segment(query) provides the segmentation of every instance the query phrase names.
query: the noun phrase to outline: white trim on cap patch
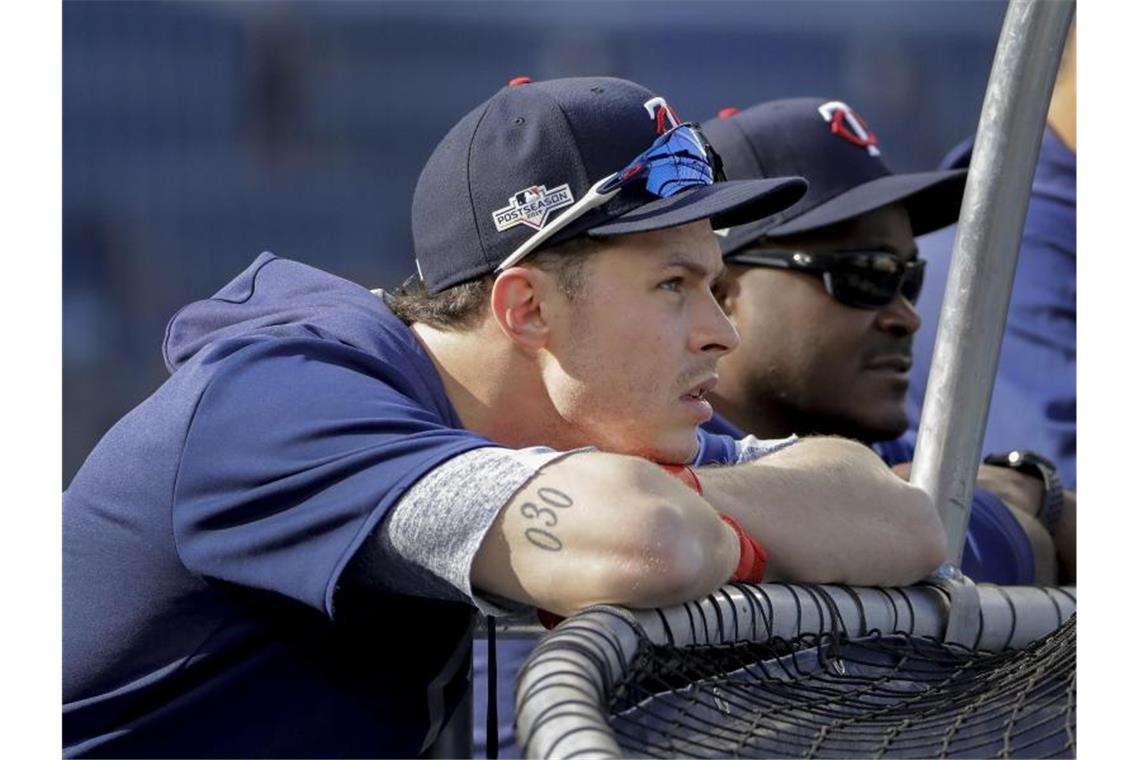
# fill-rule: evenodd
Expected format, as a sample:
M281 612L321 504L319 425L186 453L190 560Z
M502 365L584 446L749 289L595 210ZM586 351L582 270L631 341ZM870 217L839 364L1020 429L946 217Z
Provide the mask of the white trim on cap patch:
M564 184L548 191L544 185L531 186L512 195L507 206L493 212L494 223L498 232L503 232L520 224L539 230L544 226L551 211L573 204L574 199L568 184Z

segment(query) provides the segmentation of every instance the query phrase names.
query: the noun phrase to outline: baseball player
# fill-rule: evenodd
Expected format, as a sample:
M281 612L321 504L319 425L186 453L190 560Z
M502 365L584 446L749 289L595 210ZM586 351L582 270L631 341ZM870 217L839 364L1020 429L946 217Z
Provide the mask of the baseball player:
M564 616L599 601L646 608L698 598L731 579L779 579L901 585L923 577L944 558L944 534L928 500L861 445L837 439L765 441L704 433L719 361L739 340L711 293L723 266L712 228L744 224L786 208L805 191L798 177L721 183L718 159L695 127L681 122L665 99L627 80L593 78L511 83L455 124L428 160L415 189L412 218L418 278L388 297L302 264L264 253L213 297L184 307L170 322L163 351L172 377L105 435L64 494L64 754L136 756L407 756L448 751L436 743L466 688L474 611L497 614L536 607Z
M983 450L1001 452L1029 442L1053 464L1066 488L1077 490L1077 277L1076 199L1077 189L1076 122L1076 38L1073 24L1062 56L1050 102L1029 199L983 441ZM936 322L948 278L956 226L923 236L917 243L929 262L926 273L929 295L917 307L926 322ZM933 352L934 330L916 335L914 358L914 380L908 393L911 410L921 409ZM952 149L941 161L944 168L968 167L975 146L973 137ZM917 423L917 415L912 415L912 429Z
M918 257L915 237L956 221L966 178L964 169L899 175L888 170L879 141L864 118L843 102L819 98L796 98L770 102L704 122L704 130L733 179L751 179L794 172L809 180L809 191L799 202L767 219L722 231L721 247L729 267L717 294L741 336L741 349L724 359L713 403L719 415L705 428L739 436L743 430L762 436L821 433L844 435L870 443L890 463L908 468L914 449L906 408L913 340L922 323L914 307L922 290L924 261ZM980 473L964 549L963 570L975 580L1011 584L1056 583L1059 559L1062 581L1075 581L1075 495L1066 493L1045 460L1040 469L1020 460L1034 455L1022 451L1011 468L1008 455L991 459Z

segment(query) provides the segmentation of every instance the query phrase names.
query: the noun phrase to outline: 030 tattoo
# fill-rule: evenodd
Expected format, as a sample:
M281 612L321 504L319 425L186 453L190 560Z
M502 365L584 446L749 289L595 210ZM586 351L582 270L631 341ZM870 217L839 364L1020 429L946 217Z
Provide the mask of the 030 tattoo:
M550 529L558 525L558 514L556 510L570 508L573 504L572 498L558 489L543 487L537 490L538 499L546 506L539 506L532 502L524 502L520 507L520 512L525 519L538 521L542 527L529 527L523 532L528 541L540 549L555 552L563 549L563 543Z

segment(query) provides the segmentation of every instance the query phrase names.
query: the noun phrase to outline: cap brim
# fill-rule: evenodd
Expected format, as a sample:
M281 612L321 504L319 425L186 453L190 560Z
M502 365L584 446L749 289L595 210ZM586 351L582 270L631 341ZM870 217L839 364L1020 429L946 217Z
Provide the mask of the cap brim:
M745 180L720 182L679 193L670 197L655 200L588 230L587 234L592 237L605 237L629 234L673 227L708 218L715 229L743 224L766 218L791 206L803 196L807 188L807 182L798 176L757 180Z
M765 237L776 237L800 233L838 223L892 203L902 202L908 210L914 235L918 236L951 224L958 218L966 177L966 170L957 170L888 175L855 187L784 223L780 223L763 231Z

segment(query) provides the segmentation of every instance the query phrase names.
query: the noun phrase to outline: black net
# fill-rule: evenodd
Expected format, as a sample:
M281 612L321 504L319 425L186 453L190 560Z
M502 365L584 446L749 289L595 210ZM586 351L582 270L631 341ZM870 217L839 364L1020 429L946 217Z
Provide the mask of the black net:
M765 644L745 643L680 648L643 644L633 667L619 684L610 702L611 724L624 755L660 757L1075 757L1076 738L1076 615L1057 631L1021 650L987 653L914 636L874 634L849 641L842 633L803 635L792 641L774 639Z

